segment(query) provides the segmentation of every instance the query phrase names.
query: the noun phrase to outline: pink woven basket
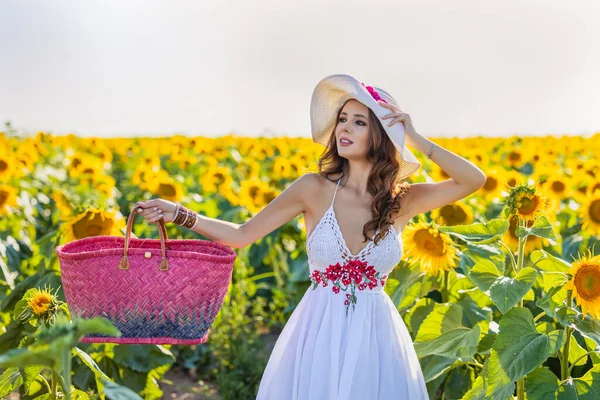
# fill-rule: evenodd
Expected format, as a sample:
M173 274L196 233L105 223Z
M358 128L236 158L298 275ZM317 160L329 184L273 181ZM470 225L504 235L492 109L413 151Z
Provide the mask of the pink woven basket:
M160 239L130 238L133 221L136 213L134 209L127 219L126 237L108 236L98 236L79 239L55 248L60 264L63 288L72 317L89 318L100 316L108 319L122 332L120 338L99 334L85 336L79 341L84 342L151 344L198 344L207 341L211 326L223 303L232 275L234 261L237 255L232 248L213 241L196 239L168 240L163 219L156 223L159 229Z

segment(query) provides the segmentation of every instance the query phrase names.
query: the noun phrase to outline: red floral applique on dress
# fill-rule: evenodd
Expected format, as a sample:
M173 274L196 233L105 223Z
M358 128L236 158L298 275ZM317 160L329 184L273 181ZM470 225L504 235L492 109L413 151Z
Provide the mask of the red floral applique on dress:
M352 293L346 293L346 298L345 302L347 315L350 304L352 304L354 310L357 299L355 293L356 286L361 291L367 288L372 289L380 284L384 287L387 276L375 270L373 266L369 266L367 262L354 259L341 266L339 262L334 265L330 265L324 272L316 270L311 274L311 280L313 283L313 291L321 283L323 287L327 287L329 281L333 283L332 290L336 294L342 291L346 291L350 289Z

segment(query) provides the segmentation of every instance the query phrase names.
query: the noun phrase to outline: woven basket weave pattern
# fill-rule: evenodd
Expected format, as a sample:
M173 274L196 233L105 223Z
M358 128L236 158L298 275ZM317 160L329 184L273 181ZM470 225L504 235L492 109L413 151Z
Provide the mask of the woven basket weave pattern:
M57 247L56 251L60 261L62 279L66 300L73 317L89 318L101 316L111 320L123 335L118 338L98 334L85 336L81 342L140 343L159 344L194 344L206 342L212 324L221 307L231 279L233 265L236 255L235 250L216 242L197 239L169 240L165 241L168 270L158 271L161 260L161 240L130 238L128 248L129 269L125 270L117 269L124 254L125 237L98 236L85 238Z

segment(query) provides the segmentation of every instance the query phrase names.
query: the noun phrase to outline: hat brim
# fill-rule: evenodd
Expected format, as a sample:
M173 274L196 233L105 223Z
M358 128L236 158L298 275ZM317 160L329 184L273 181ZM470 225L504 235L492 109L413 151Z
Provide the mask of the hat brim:
M366 88L352 76L344 74L333 74L322 79L316 86L312 95L310 108L311 128L313 141L327 146L327 144L336 124L337 110L349 99L356 99L371 109L377 117L397 150L397 159L400 165L398 179L403 179L411 175L421 167L421 163L405 145L405 131L402 123L396 123L388 127L382 117L390 113L389 109L377 103ZM373 86L374 90L378 92L379 96L389 104L399 105L395 99L383 89Z

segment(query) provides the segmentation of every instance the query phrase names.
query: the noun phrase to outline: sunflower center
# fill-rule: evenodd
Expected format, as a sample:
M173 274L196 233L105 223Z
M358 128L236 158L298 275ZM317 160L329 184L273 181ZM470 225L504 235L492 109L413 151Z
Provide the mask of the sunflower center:
M594 222L599 223L600 223L600 199L596 199L598 200L594 200L590 203L589 212L589 218L593 220Z
M108 235L112 228L113 222L109 217L105 219L101 213L93 213L92 217L88 212L85 216L73 224L73 233L77 239L93 236L97 236L103 234Z
M267 204L271 202L275 197L275 193L272 191L268 191L263 194L264 202L264 204Z
M534 197L523 197L520 201L519 213L526 215L530 215L535 212L538 204L538 199L535 195Z
M574 282L578 295L582 298L587 301L593 300L600 297L600 267L597 265L584 265L577 272L574 278Z
M483 189L487 191L491 191L495 190L498 185L498 181L495 178L491 177L488 176L484 185Z
M556 193L563 193L566 187L564 183L559 181L554 181L551 186L553 191Z
M249 189L249 194L252 199L256 199L257 196L260 192L258 187L253 187Z
M225 178L225 176L221 173L215 173L214 176L215 179L216 177L217 183L219 185L224 182Z
M509 155L509 159L512 161L520 161L521 159L521 154L517 152L510 152Z
M3 172L7 170L8 168L8 163L4 160L0 160L0 172Z
M444 207L440 210L440 214L449 225L454 225L461 224L465 222L467 218L467 216L463 208L457 205L449 205Z
M33 312L37 315L43 314L48 311L49 305L51 302L51 298L47 294L41 293L34 297L30 302L30 306Z
M3 190L0 190L0 207L2 207L6 202L8 198L8 192Z
M444 247L442 238L433 236L427 229L421 229L414 234L414 239L417 244L419 249L431 255L436 256L442 256Z
M160 183L159 186L159 193L163 196L174 196L176 193L174 186L170 184Z

